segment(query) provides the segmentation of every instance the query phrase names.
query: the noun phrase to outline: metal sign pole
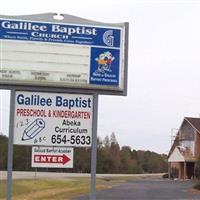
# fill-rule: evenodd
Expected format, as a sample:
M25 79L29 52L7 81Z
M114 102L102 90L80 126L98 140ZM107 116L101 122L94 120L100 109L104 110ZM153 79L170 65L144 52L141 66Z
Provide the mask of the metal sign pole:
M8 152L7 169L7 185L6 198L7 200L11 200L12 192L12 179L13 161L13 141L14 123L14 117L15 95L15 89L13 89L11 90L10 101L10 112L9 129L9 133L8 148Z
M93 104L93 118L92 135L92 139L91 156L91 177L90 194L90 200L96 200L96 169L97 151L97 130L98 112L98 94L96 94L94 95Z

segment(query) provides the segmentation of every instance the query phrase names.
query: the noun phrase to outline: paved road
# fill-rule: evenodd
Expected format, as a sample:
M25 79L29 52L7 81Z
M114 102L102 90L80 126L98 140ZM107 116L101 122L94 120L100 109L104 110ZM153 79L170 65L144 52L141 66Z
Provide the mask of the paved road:
M200 193L194 193L188 190L193 186L191 185L195 184L190 181L174 181L159 179L140 179L142 180L128 181L119 186L109 189L97 192L97 200L200 200ZM87 200L90 198L87 196L83 196L85 197L81 197L73 199L74 200Z
M55 179L64 179L68 178L85 177L90 177L90 174L82 173L64 173L46 172L35 172L17 171L13 171L13 179L30 179L39 178L44 179L42 178ZM119 176L126 177L137 177L141 178L146 177L160 177L164 174L159 174L159 173L157 174L97 174L97 178L116 177L121 177ZM0 180L6 180L7 176L7 172L5 171L0 171Z

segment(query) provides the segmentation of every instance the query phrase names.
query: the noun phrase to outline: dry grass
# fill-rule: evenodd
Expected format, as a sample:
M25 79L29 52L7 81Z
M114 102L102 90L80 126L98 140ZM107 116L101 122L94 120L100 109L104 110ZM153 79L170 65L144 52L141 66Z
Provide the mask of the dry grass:
M67 179L57 180L53 179L47 180L14 180L13 183L13 190L12 199L15 200L36 200L40 199L45 200L64 200L69 199L73 197L89 193L90 181L90 179L86 178L74 178L69 180ZM98 179L97 182L97 190L105 189L111 187L111 181L115 186L116 182L117 181L106 180L102 179ZM7 182L4 181L0 182L0 200L5 200L5 193L6 183Z

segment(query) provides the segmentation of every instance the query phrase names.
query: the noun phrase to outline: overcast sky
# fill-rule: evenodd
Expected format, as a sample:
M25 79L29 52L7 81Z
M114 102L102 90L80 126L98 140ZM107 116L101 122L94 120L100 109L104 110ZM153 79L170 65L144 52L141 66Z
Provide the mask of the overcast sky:
M0 9L0 15L14 15L35 14L49 12L70 14L97 21L106 22L130 22L129 43L128 97L106 96L100 96L99 103L99 107L98 136L104 137L114 132L120 145L128 145L135 149L151 150L161 153L168 153L171 141L171 128L179 128L184 116L196 117L200 117L200 95L199 91L200 85L200 24L200 1L140 1L129 0L131 1L103 0L99 1L81 0L65 1L67 0L47 1L36 0L32 1L19 0L17 1L6 0L1 2ZM0 131L8 135L9 97L9 92L0 91Z

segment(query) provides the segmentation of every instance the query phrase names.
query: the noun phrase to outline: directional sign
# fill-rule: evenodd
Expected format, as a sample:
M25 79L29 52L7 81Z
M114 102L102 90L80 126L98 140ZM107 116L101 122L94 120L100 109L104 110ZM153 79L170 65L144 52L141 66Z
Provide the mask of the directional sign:
M65 155L64 154L62 155L56 156L58 155L50 155L40 154L38 155L34 155L34 159L33 159L35 163L49 163L62 164L64 165L65 164L72 159L69 158Z
M64 15L64 21L57 21L53 20L53 14L45 14L39 16L35 15L35 21L34 16L20 17L17 18L5 16L0 16L0 43L1 41L0 58L1 65L0 74L0 84L35 86L49 86L65 88L92 89L96 91L107 91L120 94L126 93L126 67L127 43L125 46L125 35L127 38L126 23L116 24L110 24L93 22L68 15ZM71 23L68 19L72 19Z
M73 168L73 148L57 147L32 147L32 167L40 167L57 168Z
M21 145L60 146L74 146L87 147L91 146L92 136L93 97L92 95L67 94L53 93L29 92L17 91L15 97L15 109L14 132L14 143Z

